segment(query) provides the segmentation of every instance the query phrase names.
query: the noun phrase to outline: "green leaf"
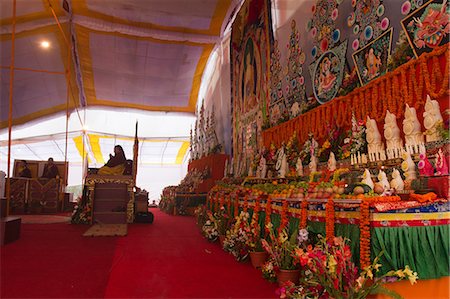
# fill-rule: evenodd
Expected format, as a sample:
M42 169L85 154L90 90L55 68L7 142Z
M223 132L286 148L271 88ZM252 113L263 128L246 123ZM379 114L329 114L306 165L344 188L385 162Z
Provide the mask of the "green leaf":
M386 288L380 285L380 286L375 287L373 290L371 290L370 294L381 294L389 296L392 298L397 299L403 299L403 297L401 295L394 291Z

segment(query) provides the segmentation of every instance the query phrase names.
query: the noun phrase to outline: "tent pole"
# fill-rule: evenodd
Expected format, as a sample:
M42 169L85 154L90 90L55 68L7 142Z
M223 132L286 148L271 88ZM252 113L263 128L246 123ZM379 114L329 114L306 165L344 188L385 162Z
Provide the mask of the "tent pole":
M64 176L65 174L64 182L65 185L68 180L68 172L67 157L68 137L68 133L69 111L70 89L71 84L70 83L70 73L71 51L72 51L70 39L67 38L56 14L54 10L50 1L48 1L49 7L66 44L67 48L67 61L65 69L67 89L66 98L66 119L65 142L64 166ZM70 27L71 20L70 18L69 23Z
M7 199L6 206L6 216L9 216L10 212L10 207L11 189L10 191L11 184L10 179L11 165L11 147L12 125L12 117L13 95L14 69L15 47L15 38L16 16L16 0L13 0L12 30L11 43L11 54L10 75L9 98L8 128L8 149L7 170L7 174L6 195Z

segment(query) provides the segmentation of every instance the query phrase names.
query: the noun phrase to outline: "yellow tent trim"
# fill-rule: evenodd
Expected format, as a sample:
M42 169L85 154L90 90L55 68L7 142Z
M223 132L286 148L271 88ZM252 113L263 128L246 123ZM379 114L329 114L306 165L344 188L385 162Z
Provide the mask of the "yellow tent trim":
M88 135L88 136L91 148L92 151L95 159L98 164L105 164L105 162L102 154L100 145L99 141L100 137L99 135L89 134Z
M160 25L152 23L132 21L109 15L89 9L89 8L85 0L72 1L73 13L103 20L108 22L121 24L125 25L164 31L186 33L208 35L220 35L220 31L221 27L231 3L231 0L218 0L213 15L212 15L209 28L205 30L182 27L175 27Z
M83 140L83 136L81 134L80 136L74 137L73 140L82 160L84 160L84 156L85 156L87 152L84 146ZM88 154L88 163L91 163L91 160Z
M184 156L185 156L190 144L189 142L183 142L183 143L180 148L177 155L175 164L182 164Z

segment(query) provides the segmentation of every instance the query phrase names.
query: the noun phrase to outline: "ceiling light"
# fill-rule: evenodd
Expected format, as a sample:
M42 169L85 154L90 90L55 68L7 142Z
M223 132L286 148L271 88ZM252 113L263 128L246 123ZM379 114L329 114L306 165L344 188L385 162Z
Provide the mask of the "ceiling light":
M47 41L42 41L40 44L41 47L45 49L46 49L50 47L50 43Z

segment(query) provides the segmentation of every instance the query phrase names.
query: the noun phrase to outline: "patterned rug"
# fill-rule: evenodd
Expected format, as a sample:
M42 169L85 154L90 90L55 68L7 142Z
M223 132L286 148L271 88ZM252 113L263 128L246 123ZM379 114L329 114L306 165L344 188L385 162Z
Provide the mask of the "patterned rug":
M62 223L70 223L71 217L56 215L16 215L22 219L22 224L43 224Z
M127 234L127 224L95 224L86 231L83 235L83 236L90 237L111 236L126 236Z

